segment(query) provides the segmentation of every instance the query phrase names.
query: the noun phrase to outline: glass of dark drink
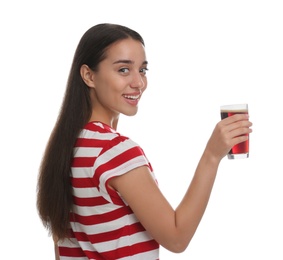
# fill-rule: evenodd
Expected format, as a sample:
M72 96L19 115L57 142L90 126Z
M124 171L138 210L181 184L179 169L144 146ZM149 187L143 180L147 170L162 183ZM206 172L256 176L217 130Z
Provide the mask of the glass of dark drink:
M224 105L220 107L221 113L221 119L231 116L235 114L248 114L248 104L234 104L232 105ZM227 154L228 159L233 159L248 158L249 156L249 138L247 141L240 143L236 145L229 151L228 156Z

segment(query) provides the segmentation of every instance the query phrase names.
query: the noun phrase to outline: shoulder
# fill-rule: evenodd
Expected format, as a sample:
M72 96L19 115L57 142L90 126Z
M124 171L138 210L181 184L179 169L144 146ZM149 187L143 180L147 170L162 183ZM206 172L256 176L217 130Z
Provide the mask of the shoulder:
M140 146L130 138L126 136L122 135L107 125L100 122L91 122L86 124L79 134L74 146L75 150L83 148L87 148L88 151L90 147L91 148L95 148L99 150L99 155L106 153L111 153L110 157L114 157L120 154L128 153L134 156L137 154L144 154L144 153Z

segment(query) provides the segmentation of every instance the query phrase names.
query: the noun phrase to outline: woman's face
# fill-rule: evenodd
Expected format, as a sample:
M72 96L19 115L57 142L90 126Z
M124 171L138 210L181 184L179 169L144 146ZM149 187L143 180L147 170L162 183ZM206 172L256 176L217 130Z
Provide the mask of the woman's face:
M106 57L99 65L98 70L94 72L94 86L95 98L93 107L94 111L104 114L111 118L116 117L121 113L129 116L137 114L138 104L143 92L147 86L147 80L146 76L147 64L144 46L139 41L131 39L124 39L113 44L106 50Z

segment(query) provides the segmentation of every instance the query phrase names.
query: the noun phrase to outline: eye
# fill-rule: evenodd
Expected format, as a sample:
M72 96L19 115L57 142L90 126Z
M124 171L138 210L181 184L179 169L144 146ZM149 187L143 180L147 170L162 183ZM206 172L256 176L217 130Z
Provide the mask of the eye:
M146 73L148 70L148 68L143 68L139 71L142 73L145 75L146 75Z
M124 73L128 73L129 71L129 69L127 68L121 68L120 67L119 72Z

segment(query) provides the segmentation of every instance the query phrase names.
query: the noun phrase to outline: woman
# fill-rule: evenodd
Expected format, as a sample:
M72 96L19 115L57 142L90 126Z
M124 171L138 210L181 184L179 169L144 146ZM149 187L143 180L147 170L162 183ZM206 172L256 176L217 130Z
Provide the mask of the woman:
M59 259L84 259L159 259L159 244L172 252L181 252L185 250L192 238L205 211L221 159L226 155L233 145L245 141L248 137L244 135L251 132L251 123L246 115L236 115L220 121L216 126L208 142L186 193L176 210L172 208L159 189L151 165L143 151L135 142L117 132L117 126L120 114L131 116L137 113L139 101L147 86L147 61L142 37L136 32L124 26L112 24L98 24L87 31L81 39L75 53L61 110L56 124L49 140L42 162L39 176L37 205L40 217L53 236Z

